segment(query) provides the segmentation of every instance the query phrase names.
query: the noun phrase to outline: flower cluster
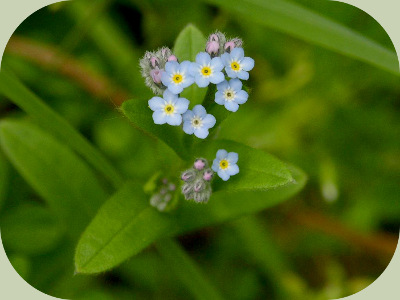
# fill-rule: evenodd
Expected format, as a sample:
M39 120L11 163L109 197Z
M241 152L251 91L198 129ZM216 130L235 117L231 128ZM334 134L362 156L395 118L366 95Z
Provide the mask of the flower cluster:
M249 80L249 72L254 66L254 60L249 57L245 57L241 39L237 38L227 40L224 34L217 31L209 36L205 48L205 52L197 53L195 62L185 61L179 62L177 58L169 48L164 47L155 52L146 52L140 63L142 74L148 86L152 89L154 93L163 97L156 96L149 100L149 106L153 113L154 124L168 124L177 127L183 123L183 129L185 133L194 135L199 138L204 139L208 136L209 131L216 123L215 117L207 113L204 107L197 104L192 111L188 110L190 103L188 99L178 97L183 90L193 84L201 88L205 88L211 84L217 85L217 91L215 95L215 102L220 105L224 105L227 110L236 112L241 104L245 103L248 98L248 93L242 89L242 80ZM231 78L228 82L227 78Z
M155 207L160 211L165 211L172 207L173 205L173 201L176 189L176 188L175 184L171 183L168 179L164 178L161 182L161 185L158 190L150 199L150 204L154 207Z
M212 192L210 183L213 177L214 173L208 166L208 161L203 158L199 158L195 160L192 168L185 171L181 174L181 179L185 182L182 187L182 192L186 200L193 200L199 203L207 203L210 197Z

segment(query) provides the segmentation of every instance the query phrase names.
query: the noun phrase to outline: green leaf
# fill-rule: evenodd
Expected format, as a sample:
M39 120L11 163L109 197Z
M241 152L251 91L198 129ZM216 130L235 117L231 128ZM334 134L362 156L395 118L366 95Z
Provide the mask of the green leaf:
M6 212L1 221L1 236L3 243L6 248L16 252L31 255L37 255L53 249L61 239L63 233L59 223L55 217L49 210L42 206L37 204L25 204L12 210Z
M223 191L215 192L207 205L200 205L193 202L183 201L177 210L168 214L159 212L149 205L149 198L144 193L142 187L135 184L128 184L108 200L100 209L98 213L81 237L76 250L75 260L77 272L86 273L97 273L107 270L116 266L137 253L161 237L176 235L236 218L241 215L253 213L274 205L286 199L294 194L304 186L306 179L305 175L298 169L291 169L295 181L284 186L262 192L260 191L228 193Z
M232 176L227 182L222 181L218 176L214 179L213 186L214 191L224 190L231 192L253 190L266 190L287 184L293 180L292 175L285 164L266 152L252 148L236 142L225 140L214 140L202 142L194 146L194 154L193 158L202 157L208 159L211 165L218 150L223 149L229 152L236 152L239 156L238 164L240 171L237 175Z
M6 199L8 186L9 176L8 164L2 152L0 150L0 212L5 199Z
M72 236L76 238L80 234L103 201L107 198L102 187L88 166L68 148L57 141L51 136L30 124L16 121L1 121L0 126L0 145L8 158L25 179L49 205L62 221L64 226Z
M38 124L58 139L64 142L81 155L95 168L117 188L122 182L122 178L114 168L96 148L95 148L63 118L52 110L41 100L23 85L18 79L2 68L0 75L0 94L4 95L17 105L33 118Z
M190 24L184 28L178 36L176 40L173 52L179 60L181 62L187 60L194 62L197 54L205 51L206 39L199 29L197 29L194 25ZM190 106L192 107L197 104L201 104L206 93L207 89L205 88L199 88L195 83L188 87L181 93L181 97L186 98L190 101Z
M395 74L399 75L399 64L398 59L395 53L383 47L377 43L346 27L297 4L282 0L206 0L206 1L230 11L242 21L244 19L270 27L304 40L373 65Z
M152 118L152 112L148 105L148 101L134 100L129 100L124 102L121 106L122 111L135 126L144 131L161 140L172 149L181 157L187 157L187 152L184 148L182 142L182 128L175 126L170 126L166 124L160 125L155 124Z

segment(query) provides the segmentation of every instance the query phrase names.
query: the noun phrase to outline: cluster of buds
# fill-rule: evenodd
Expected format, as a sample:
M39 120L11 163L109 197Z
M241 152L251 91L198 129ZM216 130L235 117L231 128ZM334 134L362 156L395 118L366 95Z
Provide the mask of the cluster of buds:
M237 38L233 38L228 40L227 39L224 34L218 31L215 32L208 37L208 41L207 41L205 50L212 58L215 57L221 56L222 54L226 52L230 53L234 48L241 48L243 43L241 39Z
M174 207L174 203L176 189L176 185L170 182L168 179L164 178L165 179L162 179L157 193L153 194L153 195L150 200L150 204L154 207L155 207L160 211L166 211L173 208Z
M141 73L145 80L146 85L156 94L161 95L166 88L162 83L161 78L163 70L164 72L165 64L169 61L177 61L176 56L172 54L172 52L168 47L163 47L154 52L147 51L144 56L140 61Z
M182 192L186 200L193 200L198 203L207 203L212 193L211 185L211 181L214 174L213 170L209 168L207 160L203 158L198 158L200 159L196 159L192 168L187 170L182 173L181 179L185 182L182 187Z

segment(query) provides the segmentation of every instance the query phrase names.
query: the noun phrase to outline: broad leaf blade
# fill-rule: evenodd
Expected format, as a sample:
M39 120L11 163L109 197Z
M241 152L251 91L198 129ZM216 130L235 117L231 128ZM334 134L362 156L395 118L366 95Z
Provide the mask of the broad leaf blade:
M121 107L122 111L135 126L144 131L160 139L161 140L172 149L181 157L186 157L187 153L184 148L181 141L182 133L182 128L175 126L171 126L167 124L160 125L154 124L152 117L152 112L148 105L148 101L134 100L128 100L123 103Z
M90 218L94 215L101 204L106 198L105 192L88 166L68 148L61 144L52 137L30 124L16 121L1 121L0 126L0 145L8 158L25 179L48 204L60 218L72 237L77 237L89 222Z
M184 201L176 211L170 214L160 213L149 205L149 200L139 185L129 184L122 189L107 201L101 208L82 236L77 248L75 259L77 272L86 273L98 273L114 267L146 247L161 237L178 235L188 231L230 220L242 215L256 212L276 204L286 199L301 189L305 183L305 175L297 169L292 170L295 181L282 187L273 189L267 191L239 192L228 194L222 191L214 193L208 205L200 205L193 202Z
M320 15L297 4L282 0L267 0L206 0L206 1L230 11L242 19L246 18L254 22L273 28L309 42L322 46L326 48L351 57L368 63L398 75L399 73L399 63L395 53L383 47L377 43L346 27L338 23Z
M205 51L206 39L199 29L197 29L194 25L190 24L185 27L177 37L173 51L176 56L180 62L187 60L194 62L197 54ZM186 98L190 101L190 108L197 104L201 104L206 93L207 89L205 88L199 88L195 83L188 87L181 93L181 97Z

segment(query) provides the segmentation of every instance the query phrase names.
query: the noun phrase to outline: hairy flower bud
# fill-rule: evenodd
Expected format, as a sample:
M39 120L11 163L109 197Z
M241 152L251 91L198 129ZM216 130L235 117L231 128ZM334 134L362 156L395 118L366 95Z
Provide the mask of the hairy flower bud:
M204 172L203 177L203 179L207 181L210 181L213 177L214 172L210 169L208 169Z
M205 189L205 184L204 180L200 179L195 182L193 186L193 190L197 193Z
M194 180L196 175L195 171L193 170L188 170L184 172L183 171L181 178L182 180L186 182L190 182Z
M243 43L241 39L237 38L233 38L233 39L225 43L224 48L225 51L229 53L235 48L242 47L242 45Z
M206 165L206 160L201 158L197 159L196 159L194 164L194 168L198 170L200 170L204 169L204 168Z
M177 59L175 55L172 55L168 57L167 61L177 61Z
M225 35L222 33L218 31L214 32L216 33L211 34L208 38L206 45L205 50L212 58L220 55L223 54L224 50L224 45L226 41Z

